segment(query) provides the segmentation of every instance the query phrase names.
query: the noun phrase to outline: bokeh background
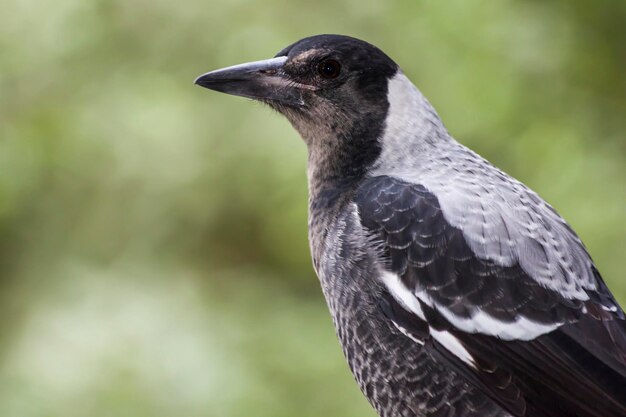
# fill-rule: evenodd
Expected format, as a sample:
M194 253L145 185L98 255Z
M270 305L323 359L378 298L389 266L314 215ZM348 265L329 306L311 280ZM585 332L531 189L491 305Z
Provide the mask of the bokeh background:
M539 192L564 215L580 234L617 297L626 304L626 279L623 266L626 250L626 2L609 0L503 1L470 0L426 1L322 0L318 1L24 0L0 0L0 415L9 417L148 416L374 416L346 368L310 262L306 237L305 147L286 121L258 103L213 93L191 85L195 76L214 68L269 57L294 40L317 33L345 33L371 41L393 56L433 103L454 136Z

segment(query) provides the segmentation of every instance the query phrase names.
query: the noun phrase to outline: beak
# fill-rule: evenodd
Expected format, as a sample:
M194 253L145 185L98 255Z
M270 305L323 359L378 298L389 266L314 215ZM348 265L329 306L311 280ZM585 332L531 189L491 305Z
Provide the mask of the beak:
M275 102L286 105L299 107L305 105L302 96L303 90L314 90L315 88L311 86L294 82L283 72L283 66L287 59L285 56L237 65L209 72L198 77L194 83L203 87L228 94L246 97L264 101Z

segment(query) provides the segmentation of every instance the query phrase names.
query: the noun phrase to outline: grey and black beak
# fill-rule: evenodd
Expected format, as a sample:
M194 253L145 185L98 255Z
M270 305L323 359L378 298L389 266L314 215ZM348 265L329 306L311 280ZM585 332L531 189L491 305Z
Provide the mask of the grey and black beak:
M311 86L296 83L290 80L283 70L283 66L288 58L283 56L270 59L241 64L209 72L200 76L195 80L195 84L213 90L233 95L241 96L269 102L274 102L290 106L304 106L304 101L302 96L303 90L312 89Z

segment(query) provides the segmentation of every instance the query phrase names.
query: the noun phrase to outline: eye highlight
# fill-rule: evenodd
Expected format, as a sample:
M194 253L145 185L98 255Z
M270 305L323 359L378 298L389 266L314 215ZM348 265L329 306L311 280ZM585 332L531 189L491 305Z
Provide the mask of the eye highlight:
M333 79L339 76L341 70L341 66L339 62L333 59L327 59L320 62L317 67L317 70L320 76L327 79Z

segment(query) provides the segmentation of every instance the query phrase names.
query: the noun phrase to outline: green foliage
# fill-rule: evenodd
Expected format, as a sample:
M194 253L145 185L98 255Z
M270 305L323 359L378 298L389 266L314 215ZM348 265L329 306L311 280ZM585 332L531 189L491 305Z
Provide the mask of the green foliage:
M301 37L319 33L344 33L370 40L389 53L432 101L454 136L539 192L564 215L582 237L614 293L625 304L626 288L621 259L626 253L626 54L626 3L617 1L499 1L469 0L384 2L371 0L173 2L169 1L73 0L4 0L0 18L0 311L5 319L0 327L0 416L268 416L373 415L347 371L310 264L306 234L306 148L285 120L260 105L193 87L193 77L214 68L267 57Z

